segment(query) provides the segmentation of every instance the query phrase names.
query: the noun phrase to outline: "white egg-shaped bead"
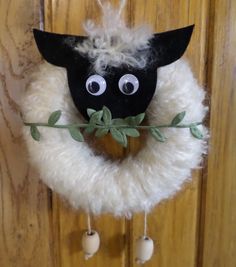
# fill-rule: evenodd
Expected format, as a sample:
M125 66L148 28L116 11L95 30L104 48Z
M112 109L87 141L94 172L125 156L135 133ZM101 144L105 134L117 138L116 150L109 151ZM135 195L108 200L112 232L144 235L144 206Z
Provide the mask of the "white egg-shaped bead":
M144 264L146 261L150 260L153 254L154 250L154 245L153 240L149 237L145 236L141 236L136 242L136 262L139 264Z
M92 230L90 234L87 230L83 235L82 238L82 247L85 254L85 259L87 260L93 256L98 250L100 245L100 238L97 232L93 230Z

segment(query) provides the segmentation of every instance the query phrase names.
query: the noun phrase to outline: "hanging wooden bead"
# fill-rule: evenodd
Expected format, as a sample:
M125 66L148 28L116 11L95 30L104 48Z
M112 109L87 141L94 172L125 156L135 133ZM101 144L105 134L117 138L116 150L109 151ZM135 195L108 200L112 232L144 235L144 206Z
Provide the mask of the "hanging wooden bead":
M93 256L98 250L100 245L100 238L97 232L93 230L89 231L87 231L83 234L82 241L82 247L85 254L85 259L87 260Z
M153 241L150 237L144 236L143 236L139 238L136 243L136 260L137 264L143 264L147 261L150 260L153 254L154 249L154 245Z

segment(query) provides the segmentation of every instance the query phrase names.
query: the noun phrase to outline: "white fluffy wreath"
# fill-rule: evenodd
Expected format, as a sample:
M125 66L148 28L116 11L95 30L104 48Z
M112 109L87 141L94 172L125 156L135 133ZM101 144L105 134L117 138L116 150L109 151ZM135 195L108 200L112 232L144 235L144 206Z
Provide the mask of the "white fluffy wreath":
M29 151L30 159L39 170L43 181L51 188L66 198L73 206L95 214L106 213L112 213L117 216L130 216L133 212L148 211L162 200L173 196L191 176L191 170L199 166L202 156L206 151L206 140L199 140L192 137L188 129L163 129L165 136L169 139L164 143L159 143L149 135L145 147L134 157L129 157L120 162L112 162L94 154L91 148L85 143L78 143L71 138L66 130L46 128L40 128L41 136L40 142L36 142L31 138L28 127L24 127L24 135ZM205 93L199 86L193 75L189 66L185 61L181 60L158 70L158 80L156 93L147 111L150 124L155 125L169 123L178 112L186 111L185 123L189 123L202 121L207 111L203 104ZM46 122L50 114L56 110L62 110L63 112L60 122L66 124L80 121L77 111L72 102L67 83L66 70L45 63L40 66L37 72L33 74L32 79L24 95L22 103L22 109L25 122ZM207 134L206 128L202 127L202 131Z

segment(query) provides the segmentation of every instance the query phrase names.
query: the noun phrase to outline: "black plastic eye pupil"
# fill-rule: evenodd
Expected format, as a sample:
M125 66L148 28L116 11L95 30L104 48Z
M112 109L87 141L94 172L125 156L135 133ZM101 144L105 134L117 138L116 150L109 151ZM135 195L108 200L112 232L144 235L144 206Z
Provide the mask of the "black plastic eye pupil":
M124 74L120 79L118 84L120 92L122 93L129 96L133 95L138 91L139 87L139 81L137 77L135 75L131 74Z
M90 93L95 94L99 91L100 87L99 83L92 81L94 82L90 82L88 86L88 89Z
M134 85L132 83L128 82L123 85L123 90L125 94L131 94L134 90Z

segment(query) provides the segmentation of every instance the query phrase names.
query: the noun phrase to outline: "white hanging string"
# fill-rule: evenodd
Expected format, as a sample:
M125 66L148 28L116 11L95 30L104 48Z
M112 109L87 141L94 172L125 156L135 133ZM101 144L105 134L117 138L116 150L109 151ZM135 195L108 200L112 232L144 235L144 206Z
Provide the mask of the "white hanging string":
M101 1L102 0L97 0L98 4L100 5L101 9L103 9L103 5Z
M147 235L147 213L145 210L144 215L144 237L148 236Z
M91 220L89 212L87 215L87 224L88 230L88 234L91 234L92 230L91 229Z
M121 15L121 14L126 4L126 0L121 0L120 3L120 7L118 15L119 14L120 17Z
M118 14L120 16L125 6L126 2L126 0L120 0L120 6ZM104 7L101 0L97 0L98 3L102 10L103 10L103 6Z

